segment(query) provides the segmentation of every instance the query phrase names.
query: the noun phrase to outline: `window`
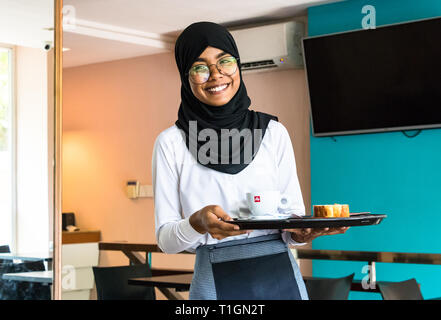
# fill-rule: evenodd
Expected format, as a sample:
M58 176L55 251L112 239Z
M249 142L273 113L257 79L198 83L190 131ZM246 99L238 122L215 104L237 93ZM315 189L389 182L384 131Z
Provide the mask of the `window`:
M15 169L14 124L13 93L12 64L12 48L0 47L0 245L8 244L11 248L15 248L15 234L14 230L15 226L14 220L15 200Z

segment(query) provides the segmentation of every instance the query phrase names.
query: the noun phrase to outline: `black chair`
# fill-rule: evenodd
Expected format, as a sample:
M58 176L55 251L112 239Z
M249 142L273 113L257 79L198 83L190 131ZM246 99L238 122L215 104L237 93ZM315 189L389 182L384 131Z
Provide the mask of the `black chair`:
M156 299L154 287L149 287L130 285L128 283L128 279L140 277L151 277L152 275L148 264L140 264L136 265L111 267L93 267L94 274L97 292L97 296L98 300L154 300Z
M377 283L382 296L384 300L423 300L423 297L419 285L414 278L408 280L400 282L386 283Z
M51 300L51 292L48 284L37 283L22 281L5 280L1 279L0 296L0 300ZM13 263L11 260L2 265L2 269L0 273L1 278L4 273L17 273L21 272L44 271L45 267L43 261L37 261L18 263Z
M10 253L10 249L9 245L4 245L0 246L0 253ZM0 265L4 263L4 260L0 259Z
M347 300L349 295L350 290L354 275L354 273L346 277L330 279L314 279L314 278L306 280L305 283L308 294L310 300Z
M0 301L2 298L2 294L1 294L3 286L4 286L3 282L4 282L2 278L4 272L3 271L3 266L5 262L3 259L0 259ZM9 245L4 245L0 246L0 253L10 253L10 249Z

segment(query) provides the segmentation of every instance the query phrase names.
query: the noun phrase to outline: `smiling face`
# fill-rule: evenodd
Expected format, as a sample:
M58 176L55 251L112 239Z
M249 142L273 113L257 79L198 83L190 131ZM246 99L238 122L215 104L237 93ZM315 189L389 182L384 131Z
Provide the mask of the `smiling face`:
M209 66L210 71L210 75L208 79L205 83L199 84L193 82L189 79L190 86L193 93L197 99L206 104L214 106L220 106L224 105L230 101L238 91L240 84L240 76L239 67L232 75L227 75L220 73L216 66L219 60L231 56L231 55L219 49L208 46L201 54L197 60L193 63L192 67L199 66L197 65Z

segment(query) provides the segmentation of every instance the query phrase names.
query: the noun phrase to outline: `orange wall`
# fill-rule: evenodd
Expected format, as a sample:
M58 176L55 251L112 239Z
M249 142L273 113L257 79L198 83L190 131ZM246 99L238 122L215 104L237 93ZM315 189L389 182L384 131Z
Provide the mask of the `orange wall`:
M172 53L167 53L65 69L63 76L63 212L75 212L78 226L87 229L101 229L103 241L122 240L155 243L154 228L153 199L149 198L130 200L125 195L125 181L136 178L142 184L151 184L151 161L153 144L157 135L176 121L180 98L180 80ZM244 75L244 79L252 104L252 109L278 115L281 122L287 127L294 145L298 172L306 208L310 208L309 122L309 113L304 69ZM154 254L153 267L193 268L194 255L174 255ZM100 265L116 265L127 264L128 259L118 252L107 252L100 255Z

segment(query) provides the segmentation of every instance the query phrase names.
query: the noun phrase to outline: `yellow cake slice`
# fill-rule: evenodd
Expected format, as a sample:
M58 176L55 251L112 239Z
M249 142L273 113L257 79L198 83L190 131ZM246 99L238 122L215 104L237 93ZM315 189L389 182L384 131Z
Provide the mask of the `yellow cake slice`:
M336 204L332 205L314 205L313 208L313 216L316 217L349 217L349 205L347 204Z
M334 204L333 207L334 218L335 217L341 217L342 209L342 205L338 204Z
M349 205L347 204L343 204L342 206L341 217L348 217L350 216Z

